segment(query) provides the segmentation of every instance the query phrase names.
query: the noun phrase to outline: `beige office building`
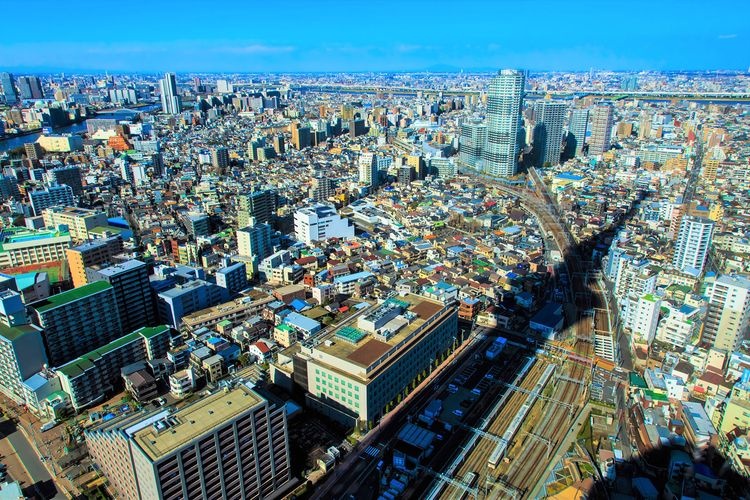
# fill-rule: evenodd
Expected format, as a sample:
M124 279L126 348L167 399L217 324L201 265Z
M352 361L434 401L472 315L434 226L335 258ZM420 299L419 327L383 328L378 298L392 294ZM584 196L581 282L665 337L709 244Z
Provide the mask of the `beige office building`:
M156 499L266 499L290 480L289 449L285 408L282 402L271 401L243 383L236 386L219 391L173 411L161 410L124 416L101 424L85 431L89 452L120 498L149 500Z

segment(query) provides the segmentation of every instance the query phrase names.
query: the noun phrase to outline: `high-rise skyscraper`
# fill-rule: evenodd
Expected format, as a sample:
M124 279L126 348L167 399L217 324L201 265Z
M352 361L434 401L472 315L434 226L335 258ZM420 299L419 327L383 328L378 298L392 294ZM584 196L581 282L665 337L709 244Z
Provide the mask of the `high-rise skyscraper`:
M701 340L707 344L718 349L723 349L730 353L739 348L739 343L744 340L750 325L750 280L744 277L738 276L723 275L717 279L709 293L709 305Z
M163 113L172 114L178 114L181 110L181 99L177 92L176 78L174 73L166 73L164 78L159 81L160 86L162 110Z
M482 165L482 154L487 138L487 126L483 123L475 121L471 121L466 123L461 124L461 129L459 148L459 163L463 166L480 169Z
M253 271L257 271L257 264L264 259L273 253L273 248L271 240L272 232L271 226L265 223L256 223L240 229L236 233L238 248L238 254L242 257L250 258L253 265Z
M594 109L592 115L591 132L591 137L589 143L589 155L595 155L602 154L610 149L610 141L613 123L613 109L611 105L607 104L599 104Z
M586 133L588 129L588 125L589 113L588 109L573 109L570 115L570 120L568 129L567 144L568 151L570 151L571 156L577 156L582 155L586 140Z
M711 220L703 217L688 216L684 216L681 222L674 251L672 262L673 266L683 271L690 271L702 273L705 262L710 246L715 223Z
M38 77L33 76L29 77L18 77L18 85L22 99L40 99L44 98L41 83Z
M2 92L5 97L6 104L11 105L18 103L18 94L15 86L14 79L12 74L7 72L2 72L0 75L0 88Z
M562 143L564 118L567 106L565 103L544 100L536 102L534 114L536 122L534 130L534 152L535 166L540 167L547 165L554 166L560 164L560 159Z
M487 143L483 153L485 171L494 176L510 176L516 174L519 151L519 134L525 77L522 71L509 69L504 69L491 80L487 97Z

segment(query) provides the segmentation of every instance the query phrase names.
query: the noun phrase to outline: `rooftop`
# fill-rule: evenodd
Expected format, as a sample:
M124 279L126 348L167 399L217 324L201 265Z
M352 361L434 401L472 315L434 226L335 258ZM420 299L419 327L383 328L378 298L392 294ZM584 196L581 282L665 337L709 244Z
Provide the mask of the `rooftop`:
M350 374L370 372L388 357L397 352L418 334L422 332L422 328L427 325L448 308L440 302L415 294L408 294L394 299L388 299L389 304L380 304L377 309L372 306L363 308L357 313L351 316L347 320L317 336L312 357L317 362L322 362ZM364 326L359 324L360 319L364 322L376 322L376 316L383 316L384 325L376 326L379 333L388 329L388 335L368 332ZM378 314L394 304L402 308L401 313L395 316L391 314ZM347 363L349 368L344 368Z
M104 268L98 270L98 273L103 276L108 277L114 276L120 273L147 266L146 264L138 260L132 259L127 261L123 262Z
M238 384L235 388L225 391L221 391L199 400L172 413L169 417L175 423L159 432L153 424L160 420L151 423L147 418L126 430L145 453L154 461L169 454L183 445L191 442L197 438L215 430L218 426L223 425L255 406L260 405L264 400L255 392L243 384Z
M70 233L65 230L34 230L23 227L10 227L0 230L0 251L8 250L7 246L55 238L64 237L70 238Z
M36 311L42 313L55 308L60 307L74 301L82 299L103 291L112 287L108 282L104 281L95 282L52 296L48 298L31 304Z

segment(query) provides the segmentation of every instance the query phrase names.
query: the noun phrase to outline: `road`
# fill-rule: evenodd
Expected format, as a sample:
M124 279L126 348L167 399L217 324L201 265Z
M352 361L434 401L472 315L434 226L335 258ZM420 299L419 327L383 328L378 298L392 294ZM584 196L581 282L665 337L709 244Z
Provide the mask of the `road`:
M48 471L40 460L39 456L33 447L20 430L15 430L7 436L8 441L16 452L23 466L34 484L33 487L36 493L42 498L60 500L64 500L66 497L57 491L52 478Z

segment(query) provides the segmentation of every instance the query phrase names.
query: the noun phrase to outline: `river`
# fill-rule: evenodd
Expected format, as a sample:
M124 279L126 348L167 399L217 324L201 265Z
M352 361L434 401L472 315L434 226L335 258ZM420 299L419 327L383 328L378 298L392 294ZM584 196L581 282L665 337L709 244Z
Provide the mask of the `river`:
M11 138L0 139L0 153L22 147L25 143L35 142L42 134L40 132L30 134ZM54 129L54 134L76 134L87 131L86 120L82 122ZM139 108L134 109L134 111L143 112L150 112L161 108L160 103ZM111 113L103 113L95 116L95 118L111 118L116 116Z

